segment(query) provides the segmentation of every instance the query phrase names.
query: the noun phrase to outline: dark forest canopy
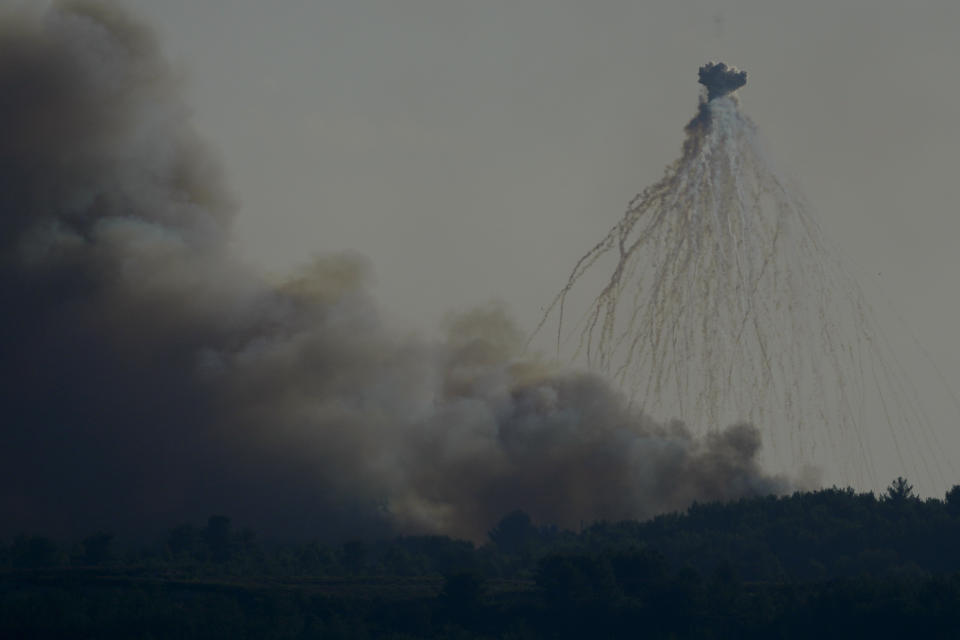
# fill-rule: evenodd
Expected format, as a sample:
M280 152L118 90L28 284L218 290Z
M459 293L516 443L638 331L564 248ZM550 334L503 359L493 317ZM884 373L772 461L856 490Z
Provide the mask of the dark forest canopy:
M269 573L297 575L438 575L459 569L477 571L488 577L510 578L529 574L541 559L552 554L577 553L600 555L638 549L655 551L670 568L691 567L702 574L723 563L734 565L741 579L765 581L816 580L855 575L899 572L921 574L960 571L960 497L960 485L950 490L943 499L919 499L906 479L897 478L881 496L835 488L726 502L696 503L685 511L662 515L646 521L589 522L578 531L564 530L550 523L536 523L523 511L510 512L491 527L485 545L438 535L353 539L334 544L317 541L262 539L251 529L236 526L228 516L212 516L204 523L184 523L170 528L163 539L147 543L116 540L110 532L97 531L75 541L54 540L41 534L20 534L0 547L0 565L7 568L76 567L135 564L238 575Z
M634 637L640 624L651 637L805 637L828 624L838 632L890 637L913 630L925 637L949 637L960 617L960 485L942 499L919 500L906 480L896 479L882 496L839 488L718 503L695 504L685 512L660 516L645 522L594 523L575 532L533 522L523 511L507 514L490 530L488 542L481 546L443 536L420 536L375 540L350 540L338 545L261 541L253 531L235 528L227 516L212 516L204 525L179 524L153 545L125 548L104 531L71 543L58 543L39 535L23 535L0 547L0 633L43 632L52 637L121 637L133 630L159 637L261 637L266 628L277 638L348 637L588 637Z

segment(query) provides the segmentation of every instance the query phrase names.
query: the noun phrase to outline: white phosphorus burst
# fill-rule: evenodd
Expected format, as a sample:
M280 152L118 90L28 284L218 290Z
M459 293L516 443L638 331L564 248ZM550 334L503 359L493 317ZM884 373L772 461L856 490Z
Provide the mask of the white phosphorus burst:
M829 248L808 206L775 171L765 155L755 124L741 112L735 96L723 95L701 102L699 114L687 125L682 157L667 168L664 178L633 198L621 220L577 262L566 283L544 315L537 331L556 321L558 355L566 350L616 379L640 407L656 417L677 416L695 430L717 429L733 421L750 420L763 430L768 463L793 472L810 465L829 471L836 482L873 489L891 480L879 476L874 454L881 448L894 451L897 468L927 490L944 488L949 465L913 388L876 325L859 286ZM600 271L610 263L613 269L592 301L575 294L586 274ZM580 299L588 309L572 327L566 317Z

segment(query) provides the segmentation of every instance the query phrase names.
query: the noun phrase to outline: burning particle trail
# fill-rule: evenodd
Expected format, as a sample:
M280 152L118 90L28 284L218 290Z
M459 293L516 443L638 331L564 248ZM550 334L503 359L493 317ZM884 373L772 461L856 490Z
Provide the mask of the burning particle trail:
M889 479L878 475L873 453L884 447L896 451L898 467L929 488L944 488L946 462L912 386L875 322L860 288L828 245L807 204L776 171L764 150L755 124L741 112L734 91L745 85L747 73L717 62L699 69L699 81L707 88L696 116L688 123L681 157L667 168L664 177L635 197L618 223L576 263L567 282L546 311L535 333L556 322L558 356L572 343L572 355L615 378L644 410L655 416L677 416L691 426L709 430L736 420L749 420L762 426L773 463L796 470L809 464L839 471L839 481L876 488ZM599 291L590 299L582 298L584 277L610 267ZM587 310L571 331L566 317L578 302Z

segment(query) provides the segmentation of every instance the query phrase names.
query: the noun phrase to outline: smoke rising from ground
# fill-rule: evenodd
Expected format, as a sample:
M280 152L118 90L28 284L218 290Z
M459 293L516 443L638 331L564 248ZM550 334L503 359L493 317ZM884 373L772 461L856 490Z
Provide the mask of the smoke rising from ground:
M228 252L232 205L216 165L190 126L189 112L149 30L109 3L65 2L43 12L5 12L0 23L0 186L0 370L3 378L0 507L5 515L2 534L31 529L54 533L86 532L99 528L141 533L219 512L264 531L331 538L392 532L437 532L479 538L500 515L522 507L536 520L574 527L580 520L639 518L705 500L783 491L785 482L762 473L755 460L761 442L756 428L742 424L696 439L681 423L658 424L635 410L603 379L522 358L523 337L499 308L482 308L451 318L445 339L433 342L401 335L386 325L366 291L367 268L361 256L321 257L279 286L268 283Z

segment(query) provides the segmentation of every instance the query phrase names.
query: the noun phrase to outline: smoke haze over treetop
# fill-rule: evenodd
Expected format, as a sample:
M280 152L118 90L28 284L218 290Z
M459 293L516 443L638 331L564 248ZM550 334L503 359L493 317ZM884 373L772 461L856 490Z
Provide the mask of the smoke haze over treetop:
M233 205L215 163L190 125L188 109L149 29L110 3L64 1L43 12L6 10L0 23L0 113L6 135L0 141L0 297L3 434L1 499L5 535L22 529L72 534L102 528L138 533L220 512L265 531L330 537L386 532L440 532L479 538L498 517L515 508L526 509L535 519L572 527L582 520L644 517L699 501L785 490L785 481L765 475L755 462L760 433L744 424L697 439L680 423L660 424L633 409L601 377L556 369L521 354L520 334L500 308L484 307L452 318L444 341L411 338L389 327L366 290L368 266L360 255L322 256L280 285L272 285L228 252Z

